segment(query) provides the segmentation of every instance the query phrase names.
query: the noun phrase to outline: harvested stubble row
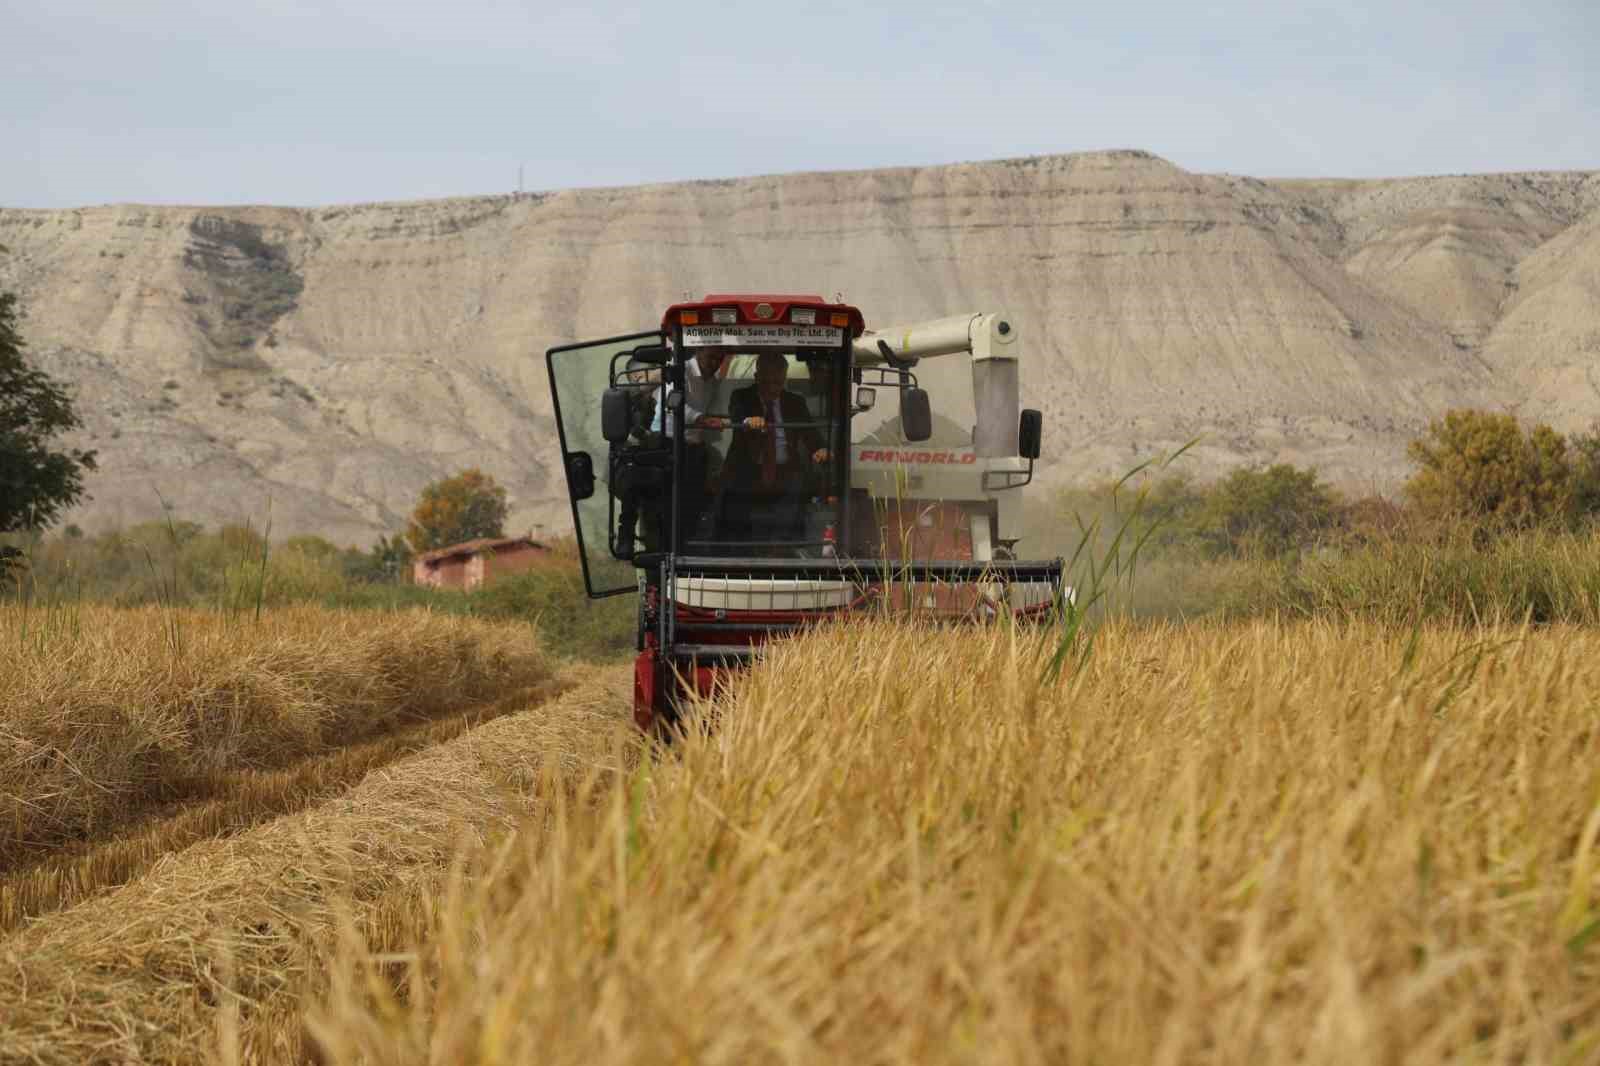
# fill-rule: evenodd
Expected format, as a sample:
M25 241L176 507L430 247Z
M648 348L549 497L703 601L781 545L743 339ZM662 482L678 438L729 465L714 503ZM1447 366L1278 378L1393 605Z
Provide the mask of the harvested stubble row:
M1006 632L941 634L885 628L819 634L776 651L718 707L720 728L639 769L593 804L573 804L434 909L409 982L388 961L350 949L312 1023L328 1062L434 1063L1448 1063L1594 1062L1600 1055L1600 634L1580 629L1394 630L1366 624L1111 627L1082 669L1041 681L1052 648Z
M390 613L334 611L303 607L270 611L258 621L207 611L74 607L68 620L10 606L0 609L0 870L69 843L108 836L169 804L226 793L237 771L271 769L438 714L463 711L551 678L554 664L528 630L419 611Z
M144 820L109 838L51 853L0 877L0 936L39 917L125 883L142 874L164 855L203 840L239 833L272 818L304 808L345 790L372 770L417 751L439 744L494 718L540 703L571 686L571 679L560 677L518 690L491 703L429 720L309 758L280 770L239 770L216 778L213 797L181 804L176 812Z
M507 832L526 816L547 766L569 776L616 763L626 736L628 674L619 669L596 674L549 703L498 718L457 739L381 768L338 798L231 838L198 844L161 862L142 878L116 891L52 915L0 941L0 1063L210 1062L221 1047L248 1060L300 1061L304 1052L297 1005L308 990L315 992L342 924L370 944L401 946L414 931L451 857L465 845Z

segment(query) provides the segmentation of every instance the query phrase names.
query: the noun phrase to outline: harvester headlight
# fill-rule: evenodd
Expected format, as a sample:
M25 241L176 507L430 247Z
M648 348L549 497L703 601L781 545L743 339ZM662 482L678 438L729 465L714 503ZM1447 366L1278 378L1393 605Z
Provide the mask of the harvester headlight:
M711 311L712 323L722 325L729 325L736 324L738 319L737 309L733 308L716 308Z
M799 325L814 325L816 318L816 311L812 309L795 308L790 311L790 319L791 323Z

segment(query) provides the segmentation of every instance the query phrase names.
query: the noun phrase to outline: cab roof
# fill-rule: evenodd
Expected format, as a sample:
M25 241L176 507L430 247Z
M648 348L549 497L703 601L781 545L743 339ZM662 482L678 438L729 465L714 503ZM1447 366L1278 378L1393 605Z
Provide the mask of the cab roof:
M858 338L864 331L864 318L858 308L847 304L830 302L815 294L768 294L764 293L732 294L712 293L699 301L674 304L665 311L661 325L665 331L678 324L680 313L687 310L706 313L715 308L738 307L740 322L756 324L767 322L778 323L785 322L792 308L814 309L819 312L819 324L827 320L820 316L841 312L849 317L849 337Z

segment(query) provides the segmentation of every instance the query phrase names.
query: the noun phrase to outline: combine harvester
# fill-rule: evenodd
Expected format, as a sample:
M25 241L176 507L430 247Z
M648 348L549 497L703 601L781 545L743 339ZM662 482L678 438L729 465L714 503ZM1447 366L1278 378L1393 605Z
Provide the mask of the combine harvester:
M1043 423L1038 410L1019 410L1018 328L1002 313L977 313L869 332L858 308L805 295L712 295L667 308L658 330L553 348L546 357L588 595L640 594L633 717L646 732L673 724L685 693L710 694L718 671L746 661L766 639L828 620L864 616L887 607L971 620L1046 616L1063 597L1063 560L1017 562L1022 487L1031 482ZM954 354L970 360L970 376L941 374L923 362ZM938 433L930 394L918 372L943 382ZM897 417L874 416L884 391L898 397Z

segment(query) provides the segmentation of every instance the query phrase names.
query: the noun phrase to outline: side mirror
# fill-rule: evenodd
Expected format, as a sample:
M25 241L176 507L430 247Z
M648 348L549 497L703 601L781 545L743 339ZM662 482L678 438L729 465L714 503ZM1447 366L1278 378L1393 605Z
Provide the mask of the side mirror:
M628 395L623 389L609 388L603 392L601 400L602 413L602 435L610 443L617 444L627 440L630 430Z
M565 457L566 474L572 499L578 501L588 499L595 494L595 477L593 463L589 454L585 452L568 452Z
M874 388L862 385L855 390L855 406L858 412L870 411L875 405L875 399L876 393Z
M927 441L932 435L932 419L930 398L926 390L914 386L906 388L901 392L900 415L902 433L909 442Z
M671 359L670 349L663 345L642 345L632 350L628 353L631 360L637 363L655 366L666 365Z
M1035 409L1025 409L1021 412L1019 424L1019 455L1030 460L1039 459L1042 430L1042 413Z

